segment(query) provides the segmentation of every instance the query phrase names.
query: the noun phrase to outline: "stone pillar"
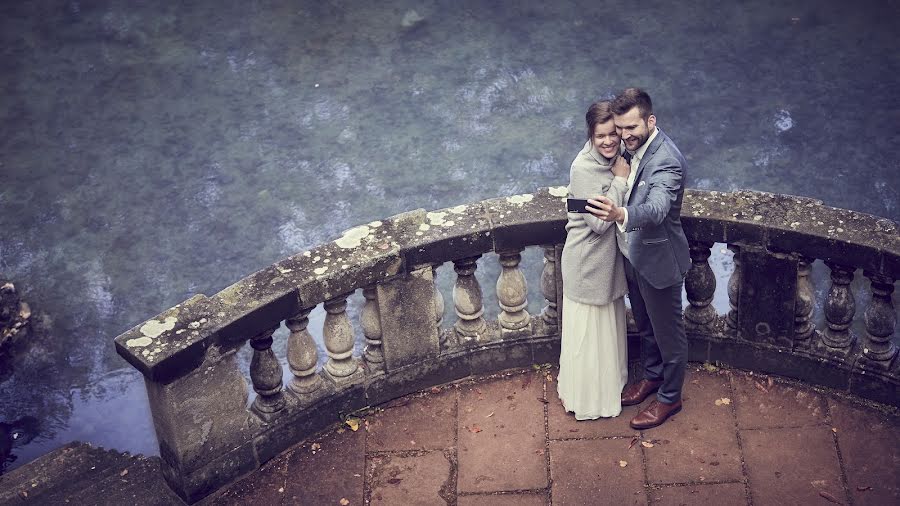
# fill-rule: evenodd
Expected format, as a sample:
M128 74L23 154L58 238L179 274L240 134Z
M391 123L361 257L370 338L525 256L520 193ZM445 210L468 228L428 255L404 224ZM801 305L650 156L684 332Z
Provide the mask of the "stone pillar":
M863 273L870 280L873 297L871 302L864 314L864 318L866 330L863 353L868 365L873 365L885 369L889 368L891 362L897 354L897 349L892 340L896 325L896 313L893 306L891 296L894 290L894 279L869 272Z
M836 351L849 351L853 344L854 338L849 329L856 311L855 300L849 286L854 276L853 268L843 266L830 262L825 263L831 270L832 285L827 296L824 309L827 326L823 334L823 341L829 350Z
M448 334L442 331L443 317L445 309L445 303L444 298L438 287L436 282L437 278L437 269L443 264L439 263L432 264L432 273L434 296L435 325L438 330L440 338L440 347L444 348L448 346L447 339Z
M323 386L323 381L320 375L316 373L318 358L318 351L312 336L308 331L309 315L313 308L304 308L295 316L286 320L286 325L290 331L287 348L287 357L290 369L294 377L291 381L288 388L293 392L299 395L306 395L314 393Z
M162 461L161 469L164 477L175 492L189 503L193 502L258 467L254 454L249 426L250 414L246 409L249 391L247 383L238 367L234 350L224 356L203 364L188 374L168 383L158 383L145 378L148 398Z
M795 300L797 292L798 279L797 258L792 255L770 252L759 246L743 245L740 251L741 272L738 296L738 327L741 337L746 340L774 345L792 349L795 330Z
M277 358L271 348L273 342L272 335L279 327L275 326L250 339L250 345L254 349L250 367L250 374L254 390L258 394L251 407L252 411L262 418L267 419L285 407L285 401L282 389L282 368Z
M541 316L544 322L549 326L555 327L558 326L558 315L557 302L558 296L556 288L556 279L558 271L555 246L551 244L542 246L544 253L544 260L541 278L541 290L548 304L543 309Z
M730 244L726 247L733 252L733 257L734 269L728 281L727 290L729 302L729 310L726 317L726 325L728 330L733 333L737 333L738 327L738 318L739 290L741 282L741 271L740 254L741 248L737 245Z
M365 359L370 368L374 370L382 370L384 367L384 355L382 347L382 338L381 319L378 304L375 284L363 289L363 294L365 298L365 303L360 318L360 322L365 338L366 345L365 350Z
M711 306L716 286L716 280L708 261L713 243L703 242L692 243L690 245L690 253L692 264L685 278L685 288L689 305L684 311L686 322L694 326L708 326L713 322L716 316L716 310Z
M484 309L481 288L474 274L477 268L477 261L481 255L453 261L457 277L453 292L454 305L458 319L454 326L455 332L461 344L474 340L480 341L485 339L487 326L483 317Z
M527 307L527 283L524 275L519 266L521 259L521 249L498 253L502 270L496 284L496 291L501 311L498 317L502 338L520 337L531 334L531 320L530 315L525 308Z
M440 352L439 328L436 324L437 319L434 289L433 267L428 264L414 269L407 274L396 277L377 286L377 298L379 305L383 338L383 348L386 370L390 372L408 365L425 362L438 356Z
M344 384L352 382L359 370L358 362L352 357L355 340L353 329L346 312L347 299L348 293L325 302L324 306L327 314L324 323L323 333L326 348L329 358L325 366L326 372L333 381L338 384Z
M809 345L809 339L815 330L815 326L811 322L814 300L814 293L809 279L810 265L815 259L803 256L798 256L797 277L794 312L795 316L794 333L795 348L799 346L806 347Z

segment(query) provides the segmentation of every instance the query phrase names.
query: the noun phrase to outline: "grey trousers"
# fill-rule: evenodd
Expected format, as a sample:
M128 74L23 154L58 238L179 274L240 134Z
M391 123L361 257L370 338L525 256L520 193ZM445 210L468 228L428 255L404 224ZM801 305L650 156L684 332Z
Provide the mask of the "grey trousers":
M656 289L640 276L626 258L625 269L629 292L629 298L642 346L641 353L644 369L644 378L653 381L663 380L656 398L661 402L669 404L680 401L688 356L688 344L683 323L682 298L683 279L675 285L661 289Z

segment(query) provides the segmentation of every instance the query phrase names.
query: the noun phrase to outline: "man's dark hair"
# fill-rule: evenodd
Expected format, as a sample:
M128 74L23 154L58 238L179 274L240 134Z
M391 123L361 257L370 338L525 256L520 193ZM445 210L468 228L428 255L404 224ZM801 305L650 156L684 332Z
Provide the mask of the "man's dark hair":
M590 140L593 136L596 125L609 121L613 119L613 113L611 107L611 102L607 101L601 101L595 103L590 106L585 116L587 127L587 136Z
M646 121L652 113L652 102L650 96L643 90L639 88L627 88L612 100L612 110L614 114L619 115L625 114L634 107L638 107L641 117Z

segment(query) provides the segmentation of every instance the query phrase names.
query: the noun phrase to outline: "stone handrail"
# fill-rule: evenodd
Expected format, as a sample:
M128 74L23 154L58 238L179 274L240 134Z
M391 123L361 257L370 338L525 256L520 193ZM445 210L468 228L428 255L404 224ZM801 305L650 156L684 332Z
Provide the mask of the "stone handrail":
M558 360L561 281L557 268L565 235L564 186L430 212L417 210L348 230L337 240L282 260L209 297L197 295L115 338L118 353L144 374L167 483L190 503L258 467L290 446L350 413L427 387L475 374ZM900 236L895 222L856 212L827 207L812 199L752 192L725 193L689 190L684 199L683 222L691 244L692 267L685 282L689 305L685 311L692 360L709 360L790 376L896 404L900 371L892 338L897 320L890 296L900 271ZM716 281L707 260L713 243L726 243L735 253L735 268L728 285L730 312L719 316L710 304ZM545 259L540 286L547 303L541 315L528 315L525 278L519 266L521 251L530 245L543 247ZM479 256L497 252L502 269L496 288L501 311L495 322L484 319L481 287L474 276ZM832 286L824 303L827 327L819 331L810 320L815 298L807 276L813 259L823 259L831 269ZM857 311L849 284L860 267L871 281L872 301L865 311L865 336L854 336L849 327ZM453 261L456 278L452 299L457 317L451 328L441 329L444 301L434 282L436 268ZM345 310L347 297L360 288L366 301L358 321L367 346L362 356L353 356L354 326ZM326 311L323 338L328 356L324 368L317 370L318 351L307 326L309 312L320 303ZM284 387L281 364L272 349L272 334L283 324L290 330L286 357L293 379ZM249 373L256 396L248 410L249 387L238 366L235 353L248 342L254 351Z

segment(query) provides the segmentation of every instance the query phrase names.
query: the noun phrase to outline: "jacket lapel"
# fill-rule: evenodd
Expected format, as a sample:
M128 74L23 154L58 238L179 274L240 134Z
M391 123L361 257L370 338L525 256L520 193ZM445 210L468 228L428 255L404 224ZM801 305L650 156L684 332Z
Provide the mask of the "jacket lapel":
M645 152L643 157L640 162L634 182L635 189L642 179L644 169L649 162L649 161L664 141L665 135L663 131L657 127L658 129L658 133ZM629 197L629 203L631 202L631 198L634 194L634 190L633 188Z

